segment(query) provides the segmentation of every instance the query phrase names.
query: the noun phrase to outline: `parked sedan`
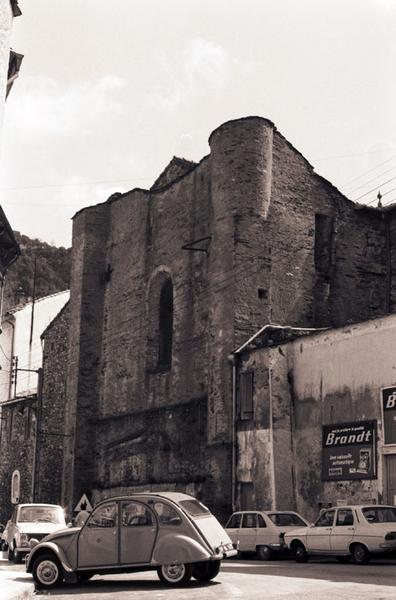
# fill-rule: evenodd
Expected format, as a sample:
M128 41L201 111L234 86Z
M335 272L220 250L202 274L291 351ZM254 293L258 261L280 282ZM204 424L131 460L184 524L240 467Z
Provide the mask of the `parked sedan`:
M99 503L81 528L70 528L51 535L33 547L26 563L26 570L32 574L37 585L43 588L52 588L62 581L75 582L88 579L96 574L102 574L156 570L160 579L167 585L175 586L185 584L192 577L199 581L209 581L218 574L221 560L236 554L230 538L217 520L206 507L194 498L185 494L173 492L144 493L107 499Z
M269 560L277 553L287 550L283 537L285 532L296 529L296 527L306 528L308 523L302 516L292 511L240 511L232 514L225 527L228 534L235 545L238 545L239 552L256 552L258 557L262 560Z
M329 509L321 513L315 523L303 529L290 531L285 534L285 541L292 552L297 562L306 562L310 555L333 555L341 562L346 562L353 557L354 561L359 564L366 564L372 555L396 550L396 507L379 505L362 506L347 506Z
M64 512L61 506L49 504L20 504L15 506L11 518L8 522L2 536L4 543L8 548L8 559L16 563L21 562L24 556L30 551L30 547L29 543L31 538L40 540L49 534L53 532L66 527Z

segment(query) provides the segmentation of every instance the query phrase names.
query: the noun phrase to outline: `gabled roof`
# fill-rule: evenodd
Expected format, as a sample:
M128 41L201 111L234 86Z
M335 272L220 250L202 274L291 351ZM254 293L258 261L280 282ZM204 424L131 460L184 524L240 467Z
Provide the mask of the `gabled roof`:
M154 183L150 189L153 190L157 190L163 187L168 185L186 174L192 170L197 166L197 163L181 158L174 156L170 162Z

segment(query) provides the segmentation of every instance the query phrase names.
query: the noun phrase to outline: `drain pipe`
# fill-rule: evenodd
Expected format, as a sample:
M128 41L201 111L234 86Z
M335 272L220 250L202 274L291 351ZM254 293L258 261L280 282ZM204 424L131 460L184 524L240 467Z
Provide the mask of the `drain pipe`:
M234 353L228 356L228 361L230 362L232 370L232 409L231 446L231 498L232 512L235 512L236 508L236 391L237 369L237 357Z

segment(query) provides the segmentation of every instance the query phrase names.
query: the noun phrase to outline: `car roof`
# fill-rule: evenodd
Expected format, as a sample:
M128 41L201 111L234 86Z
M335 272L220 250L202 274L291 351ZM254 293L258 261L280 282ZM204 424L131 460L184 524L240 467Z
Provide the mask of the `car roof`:
M128 494L105 498L97 504L108 501L131 500L135 499L151 497L156 498L164 498L176 503L185 500L196 500L196 498L181 492L154 492L146 491L148 492L143 492Z
M60 505L43 503L22 503L24 504L19 504L16 506L21 507L51 507L62 508Z
M302 516L300 514L295 511L291 510L284 511L274 510L268 510L253 509L249 510L237 511L231 514L243 514L255 512L256 513L260 513L268 515L281 514L294 514L300 516Z

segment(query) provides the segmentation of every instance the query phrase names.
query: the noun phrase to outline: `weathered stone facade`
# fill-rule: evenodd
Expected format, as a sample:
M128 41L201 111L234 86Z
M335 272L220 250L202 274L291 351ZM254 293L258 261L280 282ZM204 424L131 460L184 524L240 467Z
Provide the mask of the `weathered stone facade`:
M74 217L64 463L61 500L70 509L84 491L94 500L121 491L178 488L198 495L220 516L230 511L232 502L233 412L230 353L267 322L307 327L340 325L382 315L395 309L395 225L392 211L370 209L353 204L328 182L316 174L310 164L266 119L252 117L224 123L210 135L210 154L197 165L175 160L150 190L137 189L110 198L108 202L82 210ZM264 406L260 420L269 419ZM166 342L164 331L172 332Z

